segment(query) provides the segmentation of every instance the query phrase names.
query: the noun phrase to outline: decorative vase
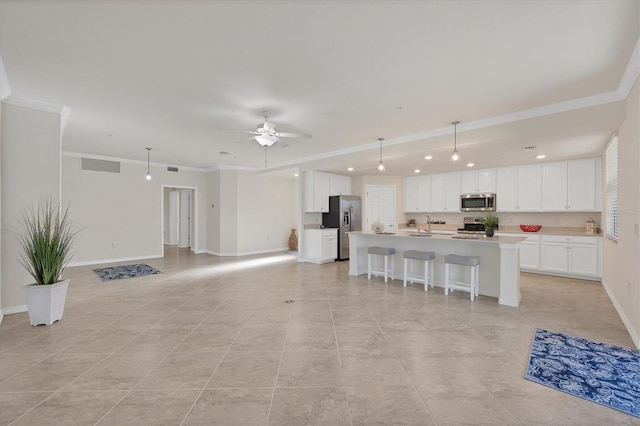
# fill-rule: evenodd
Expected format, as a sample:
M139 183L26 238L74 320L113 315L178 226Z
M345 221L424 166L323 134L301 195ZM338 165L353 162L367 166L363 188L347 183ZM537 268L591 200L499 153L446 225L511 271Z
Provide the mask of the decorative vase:
M292 229L291 230L291 234L289 238L288 244L291 251L296 251L298 248L298 240L296 234L296 229L294 228Z
M493 228L487 228L486 227L485 232L486 237L493 237L494 235L495 229Z
M24 289L30 321L31 325L50 325L56 321L62 319L66 298L67 291L70 280L67 279L50 285L40 285L36 284L24 285Z

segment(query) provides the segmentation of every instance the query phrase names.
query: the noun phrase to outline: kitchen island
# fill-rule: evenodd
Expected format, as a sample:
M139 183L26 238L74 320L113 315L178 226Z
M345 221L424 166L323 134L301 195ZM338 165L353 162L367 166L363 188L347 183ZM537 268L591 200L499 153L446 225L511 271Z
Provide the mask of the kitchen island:
M400 232L391 234L366 232L350 232L349 237L350 258L349 263L349 275L358 275L367 274L367 248L372 246L393 247L396 251L393 259L395 272L392 278L402 280L404 271L403 252L410 250L431 251L435 253L435 286L444 287L444 255L451 254L480 257L479 294L498 298L498 303L509 306L518 307L520 302L520 266L519 252L520 244L526 237L499 237L488 238L483 236L427 234ZM468 281L468 268L453 268L454 279Z

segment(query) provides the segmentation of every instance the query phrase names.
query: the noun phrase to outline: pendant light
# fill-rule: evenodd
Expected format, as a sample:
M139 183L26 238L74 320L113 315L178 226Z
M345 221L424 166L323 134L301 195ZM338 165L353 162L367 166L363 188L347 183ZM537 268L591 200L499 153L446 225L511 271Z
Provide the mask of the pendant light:
M382 158L382 146L384 139L385 138L380 138L378 139L380 142L380 160L379 164L376 169L379 172L383 172L385 171L385 167Z
M145 177L147 181L151 181L152 179L152 177L150 173L150 154L151 148L146 148L147 152L148 156L147 154L148 160L147 158L148 168L147 173L145 176Z
M452 121L454 122L450 123L454 125L454 149L450 157L450 162L455 162L460 161L461 157L458 151L457 150L457 125L461 122L459 121Z

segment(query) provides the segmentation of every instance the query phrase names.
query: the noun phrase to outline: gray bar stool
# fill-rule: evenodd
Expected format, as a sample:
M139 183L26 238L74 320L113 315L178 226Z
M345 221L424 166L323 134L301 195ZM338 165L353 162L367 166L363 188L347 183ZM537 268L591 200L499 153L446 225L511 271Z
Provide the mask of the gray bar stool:
M409 250L404 252L404 269L403 286L406 287L408 279L410 283L416 282L424 284L424 291L427 291L429 284L433 289L434 285L434 272L433 263L435 256L435 252L426 252L414 250ZM424 276L414 275L413 271L414 261L424 261Z
M372 246L367 249L368 255L368 279L371 280L371 275L378 276L384 276L384 281L386 284L388 278L389 268L388 262L389 256L395 255L395 248L391 248L375 246ZM373 269L372 264L372 255L384 256L384 269ZM391 263L391 279L393 279L394 273L394 263L392 258Z
M478 296L479 280L479 273L480 257L476 256L465 256L453 254L445 255L445 295L448 295L449 290L458 290L470 292L470 300L472 301ZM470 282L456 281L452 280L450 274L450 265L470 266Z

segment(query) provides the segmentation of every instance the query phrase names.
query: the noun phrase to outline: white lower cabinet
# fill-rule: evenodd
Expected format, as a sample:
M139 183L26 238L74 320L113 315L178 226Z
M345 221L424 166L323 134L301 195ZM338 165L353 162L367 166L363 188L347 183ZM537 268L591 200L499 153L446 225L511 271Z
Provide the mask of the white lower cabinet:
M504 233L498 232L497 236L515 236L528 238L520 244L520 269L526 272L539 272L552 275L571 276L582 278L591 278L596 279L601 278L601 237L554 235Z
M595 277L601 277L601 237L575 236L543 235L541 249L541 270L547 272L552 272L574 276Z
M337 229L306 229L304 235L305 258L307 262L320 264L323 263L333 262L337 257Z

